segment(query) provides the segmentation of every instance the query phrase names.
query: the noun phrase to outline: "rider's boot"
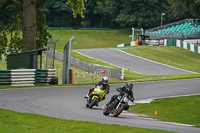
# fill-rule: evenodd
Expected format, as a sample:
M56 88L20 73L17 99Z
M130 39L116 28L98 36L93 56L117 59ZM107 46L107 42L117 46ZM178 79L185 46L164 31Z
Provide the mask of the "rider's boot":
M91 92L89 91L87 95L86 94L85 98L89 98L89 96Z
M90 97L87 95L85 96L83 97L87 99Z

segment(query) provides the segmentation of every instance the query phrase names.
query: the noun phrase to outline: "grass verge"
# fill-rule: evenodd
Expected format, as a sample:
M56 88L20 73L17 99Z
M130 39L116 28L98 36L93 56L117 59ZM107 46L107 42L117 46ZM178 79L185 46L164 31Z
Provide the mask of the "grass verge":
M180 79L199 78L200 76L200 74L187 74L169 75L148 75L140 74L127 70L124 71L125 75L124 80L111 79L109 82L112 83L121 83L129 81L130 82L141 82L150 81L169 80ZM96 81L94 81L94 75L88 73L82 70L75 67L71 67L74 71L75 72L74 77L75 85L84 85L93 84L99 80L101 79L101 77L97 77ZM102 62L91 58L89 58L78 53L72 51L72 56L86 62L101 65L115 68L119 68L118 67L111 65L107 63ZM56 74L59 79L59 84L63 83L62 82L62 62L57 60L55 62L55 68L57 69ZM20 87L1 86L0 85L0 89L17 88L22 88ZM0 62L4 65L1 66L6 66L5 60ZM43 62L45 62L45 57L43 57ZM1 67L2 68L5 70L7 68ZM79 76L76 75L79 73ZM38 86L41 87L43 86ZM186 52L188 52L187 50ZM43 66L44 68L44 65Z
M54 30L50 31L53 35L54 38L58 38L60 39L57 44L57 50L61 52L64 46L70 37L74 35L77 38L73 41L72 48L74 49L89 48L93 48L112 47L120 43L128 42L131 40L127 36L131 34L131 30L124 29L122 30L109 30L105 31L95 30ZM200 60L200 56L197 54L181 48L173 47L161 47L141 46L136 47L129 47L123 48L124 51L129 53L159 62L170 65L180 68L200 73L200 66L199 68ZM128 80L132 82L152 81L165 80L180 79L195 78L199 78L200 74L192 74L170 75L149 75L139 74L131 71L125 70L124 83ZM97 64L110 67L117 68L116 66L93 59L87 57L72 51L72 56L88 63ZM58 62L54 64L57 69L57 76L60 78L59 83L61 83L62 71L62 62ZM6 69L5 61L0 61L0 69ZM81 73L85 73L85 71L72 67L75 72ZM115 80L111 82L113 83L123 82L124 81ZM79 84L91 84L90 82L86 83L76 83Z
M72 43L72 49L81 49L100 48L108 48L113 47L121 43L129 42L132 40L129 37L132 33L131 29L122 29L118 30L51 30L50 33L52 34L53 38L56 38L60 40L57 43L57 48L56 48L59 52L63 52L63 49L65 45L72 36L75 36L75 38Z
M172 98L168 98L157 100L154 101L149 104L136 104L135 106L131 106L129 109L129 112L139 114L144 114L150 117L161 120L166 121L175 122L179 123L195 125L195 126L200 127L200 95L195 95L197 96L189 96ZM155 110L157 110L157 115L155 115Z
M184 74L168 75L147 75L135 73L131 71L127 70L125 70L125 77L126 81L133 82L138 82L153 81L168 80L186 79L196 78L200 78L200 74Z
M0 70L7 70L7 66L5 60L0 60Z
M148 46L139 46L137 47L129 47L129 49L123 49L123 51L128 52L128 53L142 57L165 64L179 68L187 70L194 72L200 73L200 55L196 53L186 50L182 48L174 47Z
M12 111L1 109L0 110L0 131L1 133L20 132L27 132L31 133L44 132L57 132L62 133L60 132L79 133L91 133L98 132L109 133L114 132L119 133L123 132L134 133L142 133L146 132L151 133L166 133L169 131L165 131L153 129L145 129L133 127L129 127L116 125L101 124L97 123L69 120L59 119L45 116L32 114L26 113L19 113Z
M184 79L195 78L199 78L200 76L200 74L185 74L169 75L148 75L136 73L132 71L126 70L124 72L125 76L124 77L125 81L123 82L127 82L127 80L132 82L136 82L153 81L165 80L180 79ZM95 64L102 65L115 68L119 68L118 67L111 65L107 63L102 62L88 57L82 55L76 52L72 52L72 56L86 62ZM187 50L186 52L188 52Z

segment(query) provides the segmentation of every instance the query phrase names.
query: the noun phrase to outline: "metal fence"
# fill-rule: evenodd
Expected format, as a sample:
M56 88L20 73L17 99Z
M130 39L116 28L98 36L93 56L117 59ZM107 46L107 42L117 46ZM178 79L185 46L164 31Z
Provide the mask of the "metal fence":
M101 73L97 73L98 71L101 70L108 70L109 75L107 75L108 77L113 78L123 79L122 74L122 69L118 69L104 66L93 64L88 63L75 58L71 57L71 65L79 68L86 71L94 73L96 72L96 73L96 74L100 74Z
M73 74L74 80L74 84L79 84L90 83L95 84L98 79L96 77L95 73L89 72L74 72Z
M86 72L75 72L77 71L73 72L74 82L74 84L79 84L90 83L95 84L99 81L101 81L103 76L108 76L108 78L110 74L109 70L102 69L98 69L98 70L94 72L95 73L84 71Z
M103 66L95 64L91 64L80 60L76 58L71 57L71 65L78 68L86 71L89 72L95 73L99 75L103 75L98 72L99 70L103 70L107 71L108 70L109 72L109 75L107 75L108 73L104 73L107 74L105 75L111 78L123 79L124 77L123 71L124 70L115 68L104 66ZM63 54L56 51L55 52L55 58L61 61L63 61Z
M46 64L45 69L54 69L54 64L55 54L56 44L58 40L56 40L52 38L50 40L49 39L47 44L46 59Z
M183 20L175 22L168 24L156 27L146 30L148 32L149 30L149 32L165 29L163 28L173 27L171 26L176 26L178 24L182 24L186 22L193 23L197 21L198 20L190 19L186 19L184 20Z

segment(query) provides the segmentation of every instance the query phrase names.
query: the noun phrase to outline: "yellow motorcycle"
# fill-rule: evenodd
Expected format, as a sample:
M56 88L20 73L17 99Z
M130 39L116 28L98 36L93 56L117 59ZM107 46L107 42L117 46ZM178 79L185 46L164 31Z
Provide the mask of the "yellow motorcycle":
M87 100L86 107L91 108L96 105L97 107L98 105L98 104L101 100L102 102L102 99L105 95L105 90L100 89L102 88L102 86L98 86L95 88L94 89L90 94Z

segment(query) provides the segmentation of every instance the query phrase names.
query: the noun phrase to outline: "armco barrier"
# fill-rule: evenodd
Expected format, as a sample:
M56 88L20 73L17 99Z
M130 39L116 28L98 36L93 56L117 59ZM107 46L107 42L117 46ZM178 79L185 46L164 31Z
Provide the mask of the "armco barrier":
M136 41L132 41L134 42L123 43L116 46L116 47L120 47L133 46L138 46L138 42ZM145 45L145 43L142 43L142 45Z
M35 80L35 73L36 69L19 69L15 70L10 70L11 72L11 86L34 86Z
M38 69L36 70L35 85L49 85L50 81L51 83L51 78L54 76L56 76L56 69Z
M79 28L81 30L111 30L111 28L104 28L90 27L85 28L87 27L82 27L84 28ZM71 30L76 29L78 28L69 27L50 27L51 30Z
M56 69L49 69L45 70L37 69L18 69L14 70L0 70L0 85L4 85L19 86L26 86L43 85L49 85L50 81L51 81L51 77L56 76Z
M176 46L179 47L183 48L196 53L200 54L200 46L196 44L193 44L187 41L176 40Z
M9 70L0 70L0 85L11 85L11 71Z
M198 54L200 54L200 45L194 44L187 40L183 41L179 40L172 40L174 41L166 39L164 41L164 45L167 46L175 46L186 49L187 50L194 52Z
M74 28L72 27L50 27L51 30L72 30Z
M111 28L102 28L92 27L88 27L86 28L78 28L81 30L111 30Z

